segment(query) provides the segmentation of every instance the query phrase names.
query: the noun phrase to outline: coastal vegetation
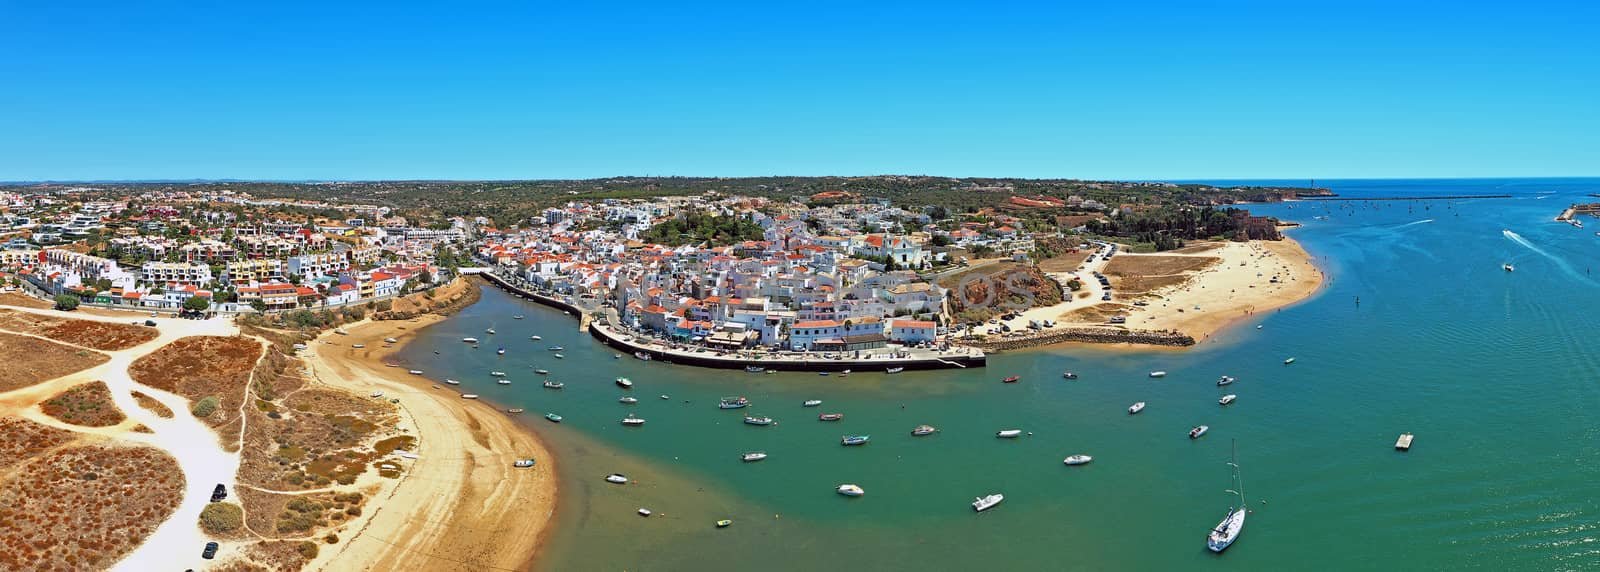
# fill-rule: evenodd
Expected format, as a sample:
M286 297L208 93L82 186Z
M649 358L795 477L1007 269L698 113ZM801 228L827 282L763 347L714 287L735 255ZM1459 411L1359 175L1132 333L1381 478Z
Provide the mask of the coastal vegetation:
M238 411L245 398L246 385L257 360L262 354L262 346L256 339L244 337L196 336L180 339L136 360L129 368L129 375L139 383L178 394L196 402L191 411L216 430L229 450L236 450L241 418L231 413ZM205 407L207 397L215 400L216 406Z
M48 399L40 405L42 412L46 415L71 424L92 427L112 426L121 423L126 417L113 403L108 389L104 382L95 381L72 387Z
M153 328L122 323L75 319L0 308L0 329L42 336L58 341L99 350L117 350L126 349L155 339L159 333Z
M1211 207L1166 206L1155 208L1125 212L1115 217L1093 219L1085 223L1086 230L1092 234L1120 239L1125 238L1136 242L1149 243L1156 252L1183 248L1187 241L1202 239L1242 240L1246 239L1273 240L1281 238L1274 225L1255 223L1242 209L1230 208L1218 209Z
M153 447L82 444L50 449L22 463L7 463L9 473L0 487L0 504L5 525L0 527L0 570L55 569L105 569L133 549L176 509L183 496L184 478L173 456Z
M681 215L658 222L639 236L642 241L672 246L687 244L707 244L711 246L724 246L750 240L762 240L764 230L758 225L745 218L732 216L718 216L700 211L689 211Z
M0 332L0 359L6 360L7 367L0 368L0 392L9 391L37 384L58 377L93 367L109 360L109 356L29 336Z

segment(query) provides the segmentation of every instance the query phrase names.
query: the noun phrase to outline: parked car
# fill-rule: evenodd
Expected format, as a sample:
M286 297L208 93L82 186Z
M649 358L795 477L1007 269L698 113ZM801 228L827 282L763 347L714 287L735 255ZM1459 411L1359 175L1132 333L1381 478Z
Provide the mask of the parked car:
M210 502L218 502L227 498L226 485L218 483L215 487L211 496Z
M202 552L202 558L207 559L213 559L219 547L218 543L213 541L206 543Z

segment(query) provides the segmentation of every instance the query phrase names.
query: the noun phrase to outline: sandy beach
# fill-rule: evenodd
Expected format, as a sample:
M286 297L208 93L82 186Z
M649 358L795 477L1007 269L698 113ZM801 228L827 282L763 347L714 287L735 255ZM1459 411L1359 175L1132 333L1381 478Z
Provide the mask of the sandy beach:
M369 321L345 327L348 335L326 332L303 355L315 378L329 385L366 395L376 390L400 399L401 424L418 437L417 455L397 482L385 486L352 536L335 546L326 547L307 569L344 570L521 570L529 567L554 512L557 484L554 459L532 431L517 424L509 414L480 401L460 399L458 392L384 363L421 328L445 318L432 314L405 321ZM513 460L532 457L538 461L534 469L513 468ZM397 338L400 342L384 349L386 337ZM352 344L366 344L366 349L351 348Z

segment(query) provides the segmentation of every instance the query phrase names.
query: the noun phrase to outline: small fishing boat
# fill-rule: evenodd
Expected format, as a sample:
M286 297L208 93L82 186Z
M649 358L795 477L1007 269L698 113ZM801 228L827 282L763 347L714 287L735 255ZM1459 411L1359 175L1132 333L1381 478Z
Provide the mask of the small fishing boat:
M497 384L502 385L510 385L511 383L508 379L502 378L497 380Z
M1209 429L1209 427L1205 425L1201 425L1195 427L1190 430L1189 435L1189 439L1196 439L1205 434Z
M819 420L824 421L838 421L843 419L844 414L840 413L826 413L818 416Z
M937 431L935 427L928 425L920 425L917 427L910 433L914 436L924 436L929 435Z
M534 459L521 459L514 462L514 467L521 468L527 468L532 467L536 464Z
M520 414L526 410L522 408L511 408L506 411L512 414Z
M544 417L549 421L559 423L564 419L560 415L553 413L547 413Z
M1091 456L1079 454L1070 456L1064 459L1064 464L1071 466L1082 465L1090 463L1093 459Z
M605 480L610 483L617 484L624 484L628 483L628 479L624 475L620 474L610 474L605 477Z
M1283 364L1288 365L1294 363L1296 360L1296 358L1292 357L1284 360Z
M494 377L504 377L508 374L502 371L490 371L490 375Z
M1236 449L1230 456L1230 460L1228 464L1232 471L1232 482L1235 488L1225 491L1231 493L1236 493L1238 497L1238 505L1230 508L1223 519L1208 533L1207 542L1207 548L1215 553L1221 553L1237 540L1242 531L1248 511L1241 478L1236 460Z
M851 497L858 497L864 495L864 491L860 486L853 484L840 484L836 490L838 494Z
M1145 409L1146 403L1144 402L1137 402L1128 408L1128 414L1136 414L1140 412Z
M446 379L443 383L450 385L458 385L461 383L457 380L451 379Z
M723 520L719 520L715 523L717 528L725 528L734 524L732 520L725 519Z
M1235 379L1234 377L1224 375L1219 378L1217 382L1217 386L1225 386L1234 383Z
M746 452L741 455L742 462L754 462L766 459L768 455L764 452L760 451L754 451L750 452Z
M542 336L536 335L532 335L531 337L530 335L530 340L537 341L543 340Z
M749 399L745 397L740 396L738 397L723 397L720 401L718 407L721 409L736 409L746 407L750 405Z
M999 438L1015 438L1021 435L1022 431L1018 429L1010 429L1008 430L1002 430L997 432L996 437Z
M1008 376L1001 381L1004 383L1014 383L1020 380L1020 376Z
M632 381L628 378L624 377L618 377L614 380L617 385L625 389L631 389L634 385Z
M1168 372L1162 371L1153 371L1148 374L1150 378L1162 378L1166 376Z
M366 347L365 344L361 344L357 343L359 344L352 344L351 347L357 349L361 349Z
M850 375L851 371L850 369L846 369L842 371L841 371L839 375L841 377L847 377Z
M996 493L981 497L976 498L972 505L976 512L981 512L1000 504L1004 499L1003 494Z
M545 380L542 385L546 388L553 389L561 389L564 387L564 383L556 381L550 380Z
M1233 394L1225 395L1219 399L1219 405L1228 405L1232 403L1237 399L1237 395Z
M848 435L842 437L841 442L842 446L853 446L864 445L870 441L870 435Z
M803 407L813 407L821 405L824 401L817 399L811 399L803 402Z
M424 371L414 369L413 370L409 370L409 373L413 375L422 375Z
M635 352L634 355L637 359L644 361L650 361L652 358L650 354L641 351L639 352Z
M564 347L559 345L555 345L553 346L549 346L547 349L550 351L560 351L564 350Z
M497 354L500 355L505 355L506 351L505 348L501 347L497 349Z
M773 424L775 422L769 417L765 417L745 416L743 420L745 424L761 426L768 426Z
M478 343L479 339L472 337L464 337L461 341L465 343Z
M464 399L477 399L480 397L476 394L463 394L460 396Z
M636 417L630 414L629 416L621 420L621 423L626 426L641 426L645 423L644 419Z
M753 366L747 366L743 369L747 372L752 373L759 373L765 371L765 367Z
M549 370L540 368L537 368L534 370L536 374L544 375L545 374L550 374Z
M1067 371L1062 374L1063 379L1073 380L1078 379L1078 375L1073 372Z
M894 367L890 368L887 368L886 371L887 374L897 374L902 372L906 369L903 367Z

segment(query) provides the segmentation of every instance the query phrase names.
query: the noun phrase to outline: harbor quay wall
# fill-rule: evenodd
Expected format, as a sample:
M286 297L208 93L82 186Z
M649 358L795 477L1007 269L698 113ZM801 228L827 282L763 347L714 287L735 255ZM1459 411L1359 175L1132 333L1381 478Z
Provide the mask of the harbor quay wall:
M1191 336L1179 333L1136 330L1124 330L1108 328L1068 328L1019 337L988 341L966 341L966 345L976 347L989 351L1004 351L1071 342L1094 343L1124 343L1163 346L1184 347L1196 345L1196 340Z
M570 312L575 319L580 319L584 312L581 308L560 299L536 293L519 288L490 272L483 272L477 274L505 290L514 294L534 301L541 304Z

